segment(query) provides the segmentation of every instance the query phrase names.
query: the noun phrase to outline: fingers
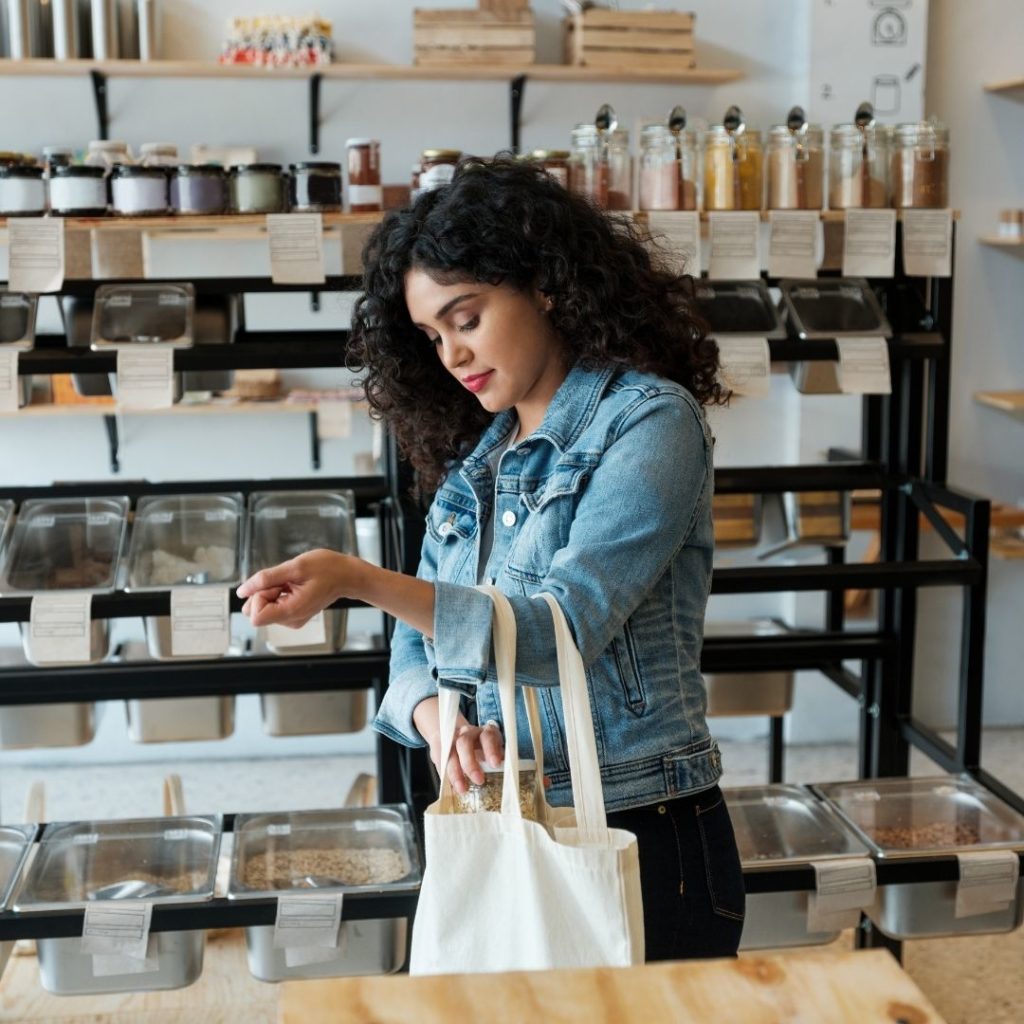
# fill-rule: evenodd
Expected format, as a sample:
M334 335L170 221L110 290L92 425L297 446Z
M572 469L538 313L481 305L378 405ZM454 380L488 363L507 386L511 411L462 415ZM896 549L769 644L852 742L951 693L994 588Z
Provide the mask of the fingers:
M486 762L491 765L500 765L504 759L504 747L502 735L498 723L492 720L487 722L480 732L479 741Z
M249 617L254 626L260 627L275 624L292 625L291 621L295 614L293 595L286 591L272 590L267 592L262 591L254 593L249 600Z
M295 566L293 561L287 561L276 566L259 571L252 576L239 587L237 593L240 598L247 598L259 591L267 590L271 588L281 588L295 579Z
M455 750L458 756L463 773L476 785L482 785L484 781L484 774L479 762L477 755L479 747L479 736L482 730L478 727L468 726L458 734L455 741Z

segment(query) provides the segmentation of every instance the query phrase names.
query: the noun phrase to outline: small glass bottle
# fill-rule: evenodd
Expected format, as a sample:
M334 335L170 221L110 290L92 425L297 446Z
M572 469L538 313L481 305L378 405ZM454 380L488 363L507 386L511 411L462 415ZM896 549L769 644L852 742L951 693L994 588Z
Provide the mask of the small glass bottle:
M530 155L530 159L541 166L547 173L564 187L568 189L569 177L569 164L571 155L570 151L564 150L534 149Z
M383 200L380 159L380 145L379 140L367 138L351 138L346 141L349 190L350 212L374 212L383 210Z
M303 162L290 165L290 172L288 176L289 202L291 210L298 213L305 212L339 212L342 207L342 180L341 165L336 162Z
M771 210L819 210L823 208L825 167L822 129L816 125L806 125L796 130L785 124L772 126L768 139L767 208Z
M571 190L588 197L601 208L607 207L609 183L608 167L600 134L593 124L579 124L571 132L572 144L569 166L569 186Z
M638 209L647 211L678 210L682 208L680 195L681 173L675 136L663 124L648 125L641 130L641 141Z
M461 150L449 149L425 149L421 155L421 171L419 177L419 191L427 191L449 184L453 179L457 165L462 155Z
M615 129L604 134L603 138L605 150L604 157L608 166L607 178L608 182L606 208L615 211L630 210L632 206L632 161L629 145L629 132L624 129Z
M829 207L835 210L854 208L883 208L889 206L889 171L888 132L885 128L871 124L846 123L835 125L830 132L829 186Z
M891 165L892 204L898 209L909 208L946 208L949 204L949 133L947 128L936 122L904 123L895 128Z

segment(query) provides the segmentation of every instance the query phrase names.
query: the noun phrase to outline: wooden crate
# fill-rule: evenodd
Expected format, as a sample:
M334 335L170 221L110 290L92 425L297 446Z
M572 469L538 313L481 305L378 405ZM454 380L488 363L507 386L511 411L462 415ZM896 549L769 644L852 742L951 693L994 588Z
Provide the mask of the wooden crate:
M528 6L520 7L494 1L491 7L476 9L418 9L414 11L414 63L423 66L523 65L533 63L535 51L535 27L533 14Z
M566 63L579 66L624 68L633 70L668 71L692 69L696 66L694 38L695 15L691 13L656 11L624 11L592 8L566 19Z

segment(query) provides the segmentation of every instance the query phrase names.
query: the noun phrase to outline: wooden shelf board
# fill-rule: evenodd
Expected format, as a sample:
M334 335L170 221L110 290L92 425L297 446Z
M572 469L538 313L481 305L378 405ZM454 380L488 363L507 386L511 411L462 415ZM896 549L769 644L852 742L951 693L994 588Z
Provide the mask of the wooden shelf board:
M223 233L240 229L248 233L263 231L266 225L266 214L229 214L209 216L112 217L89 218L63 217L68 231L117 231L124 230L144 232L205 233ZM383 217L383 213L322 213L324 229L376 223ZM7 231L7 218L0 218L0 231Z
M0 75L76 76L98 70L109 77L158 78L164 77L189 78L307 79L316 72L329 79L423 81L484 80L507 81L523 73L536 81L565 82L620 82L715 85L736 81L745 76L739 69L681 69L677 71L644 71L627 68L601 67L596 68L549 64L467 66L463 65L435 66L341 63L305 68L267 68L244 65L222 65L212 61L146 61L128 60L98 61L87 59L60 61L45 59L16 60L0 59Z
M984 85L984 91L992 93L1011 93L1020 92L1024 97L1024 77L1018 77L1016 78L988 83Z
M1024 419L1024 390L1015 390L1011 391L982 391L974 393L973 398L978 403L1020 418Z
M315 401L259 400L216 400L208 402L183 402L166 408L147 410L124 410L124 416L174 415L252 415L302 413L316 412L319 404ZM46 418L76 416L100 416L117 414L119 410L115 404L103 404L49 403L39 402L23 407L16 412L0 413L4 417Z
M990 247L1024 251L1024 238L1015 239L996 236L984 236L978 239L980 244Z

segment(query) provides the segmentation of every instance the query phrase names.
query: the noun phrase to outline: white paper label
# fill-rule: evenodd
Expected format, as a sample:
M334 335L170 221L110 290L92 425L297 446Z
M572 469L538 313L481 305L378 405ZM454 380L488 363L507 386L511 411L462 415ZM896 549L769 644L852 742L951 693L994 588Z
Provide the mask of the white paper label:
M905 274L912 276L950 277L952 266L952 213L951 209L924 210L904 210L902 225L903 258Z
M960 876L956 892L955 917L960 918L996 912L1007 908L1016 897L1019 880L1019 858L1017 852L1012 850L993 850L963 853L957 855Z
M341 439L348 438L351 434L352 414L350 402L342 400L319 400L317 406L317 430L319 439Z
M343 901L343 893L316 893L310 892L279 897L273 939L273 949L313 949L337 951Z
M720 355L720 377L723 384L738 394L754 397L766 397L770 392L770 351L767 339L760 337L730 336L716 338Z
M808 931L813 932L835 931L854 926L858 923L861 911L873 904L876 888L876 874L874 861L866 858L845 858L813 864L816 877L816 891L808 896Z
M30 610L29 638L32 659L39 664L70 662L83 664L91 659L91 593L58 592L49 594L38 594L32 598Z
M0 413L8 413L17 412L19 406L20 392L18 374L19 350L0 345Z
M273 647L292 647L324 644L326 640L324 613L319 612L305 624L298 628L293 628L279 624L272 624L266 627L267 631L267 643Z
M695 211L649 211L647 215L649 232L668 255L670 268L679 273L688 273L700 277L701 255L700 246L701 238L699 213Z
M86 954L116 956L144 963L147 957L153 903L145 900L102 900L86 904L85 908L81 947L81 952Z
M121 954L92 954L92 973L94 977L99 978L137 974L145 974L157 972L160 968L157 950L157 936L151 933L148 940L146 955L141 959Z
M383 196L382 185L350 185L348 190L350 205L370 205L383 206Z
M275 824L267 826L267 835L282 836L290 835L291 831L291 828L289 824Z
M7 222L9 234L9 256L8 289L13 292L47 293L59 291L63 285L65 270L65 247L64 222L62 218L41 218L10 218Z
M883 209L848 209L845 214L843 265L843 276L890 277L894 275L895 255L896 211Z
M203 585L174 588L171 592L171 653L175 656L212 656L226 654L230 640L229 587Z
M854 338L849 337L836 339L839 352L838 379L841 392L849 394L890 394L892 389L887 339L878 337Z
M339 929L336 946L304 946L286 947L284 951L286 966L290 968L295 967L308 966L338 960L344 956L347 945L350 923L342 922Z
M760 238L760 214L755 211L736 212L713 212L709 214L709 230L710 250L709 279L754 279L760 276L759 242Z
M117 400L120 406L126 409L150 409L167 408L173 405L174 391L173 364L173 349L137 346L117 350Z
M769 211L769 241L768 274L775 277L812 278L817 274L818 263L816 251L820 222L818 211Z
M306 214L269 214L266 219L268 232L272 281L278 284L323 284L325 280L322 215L318 213Z

